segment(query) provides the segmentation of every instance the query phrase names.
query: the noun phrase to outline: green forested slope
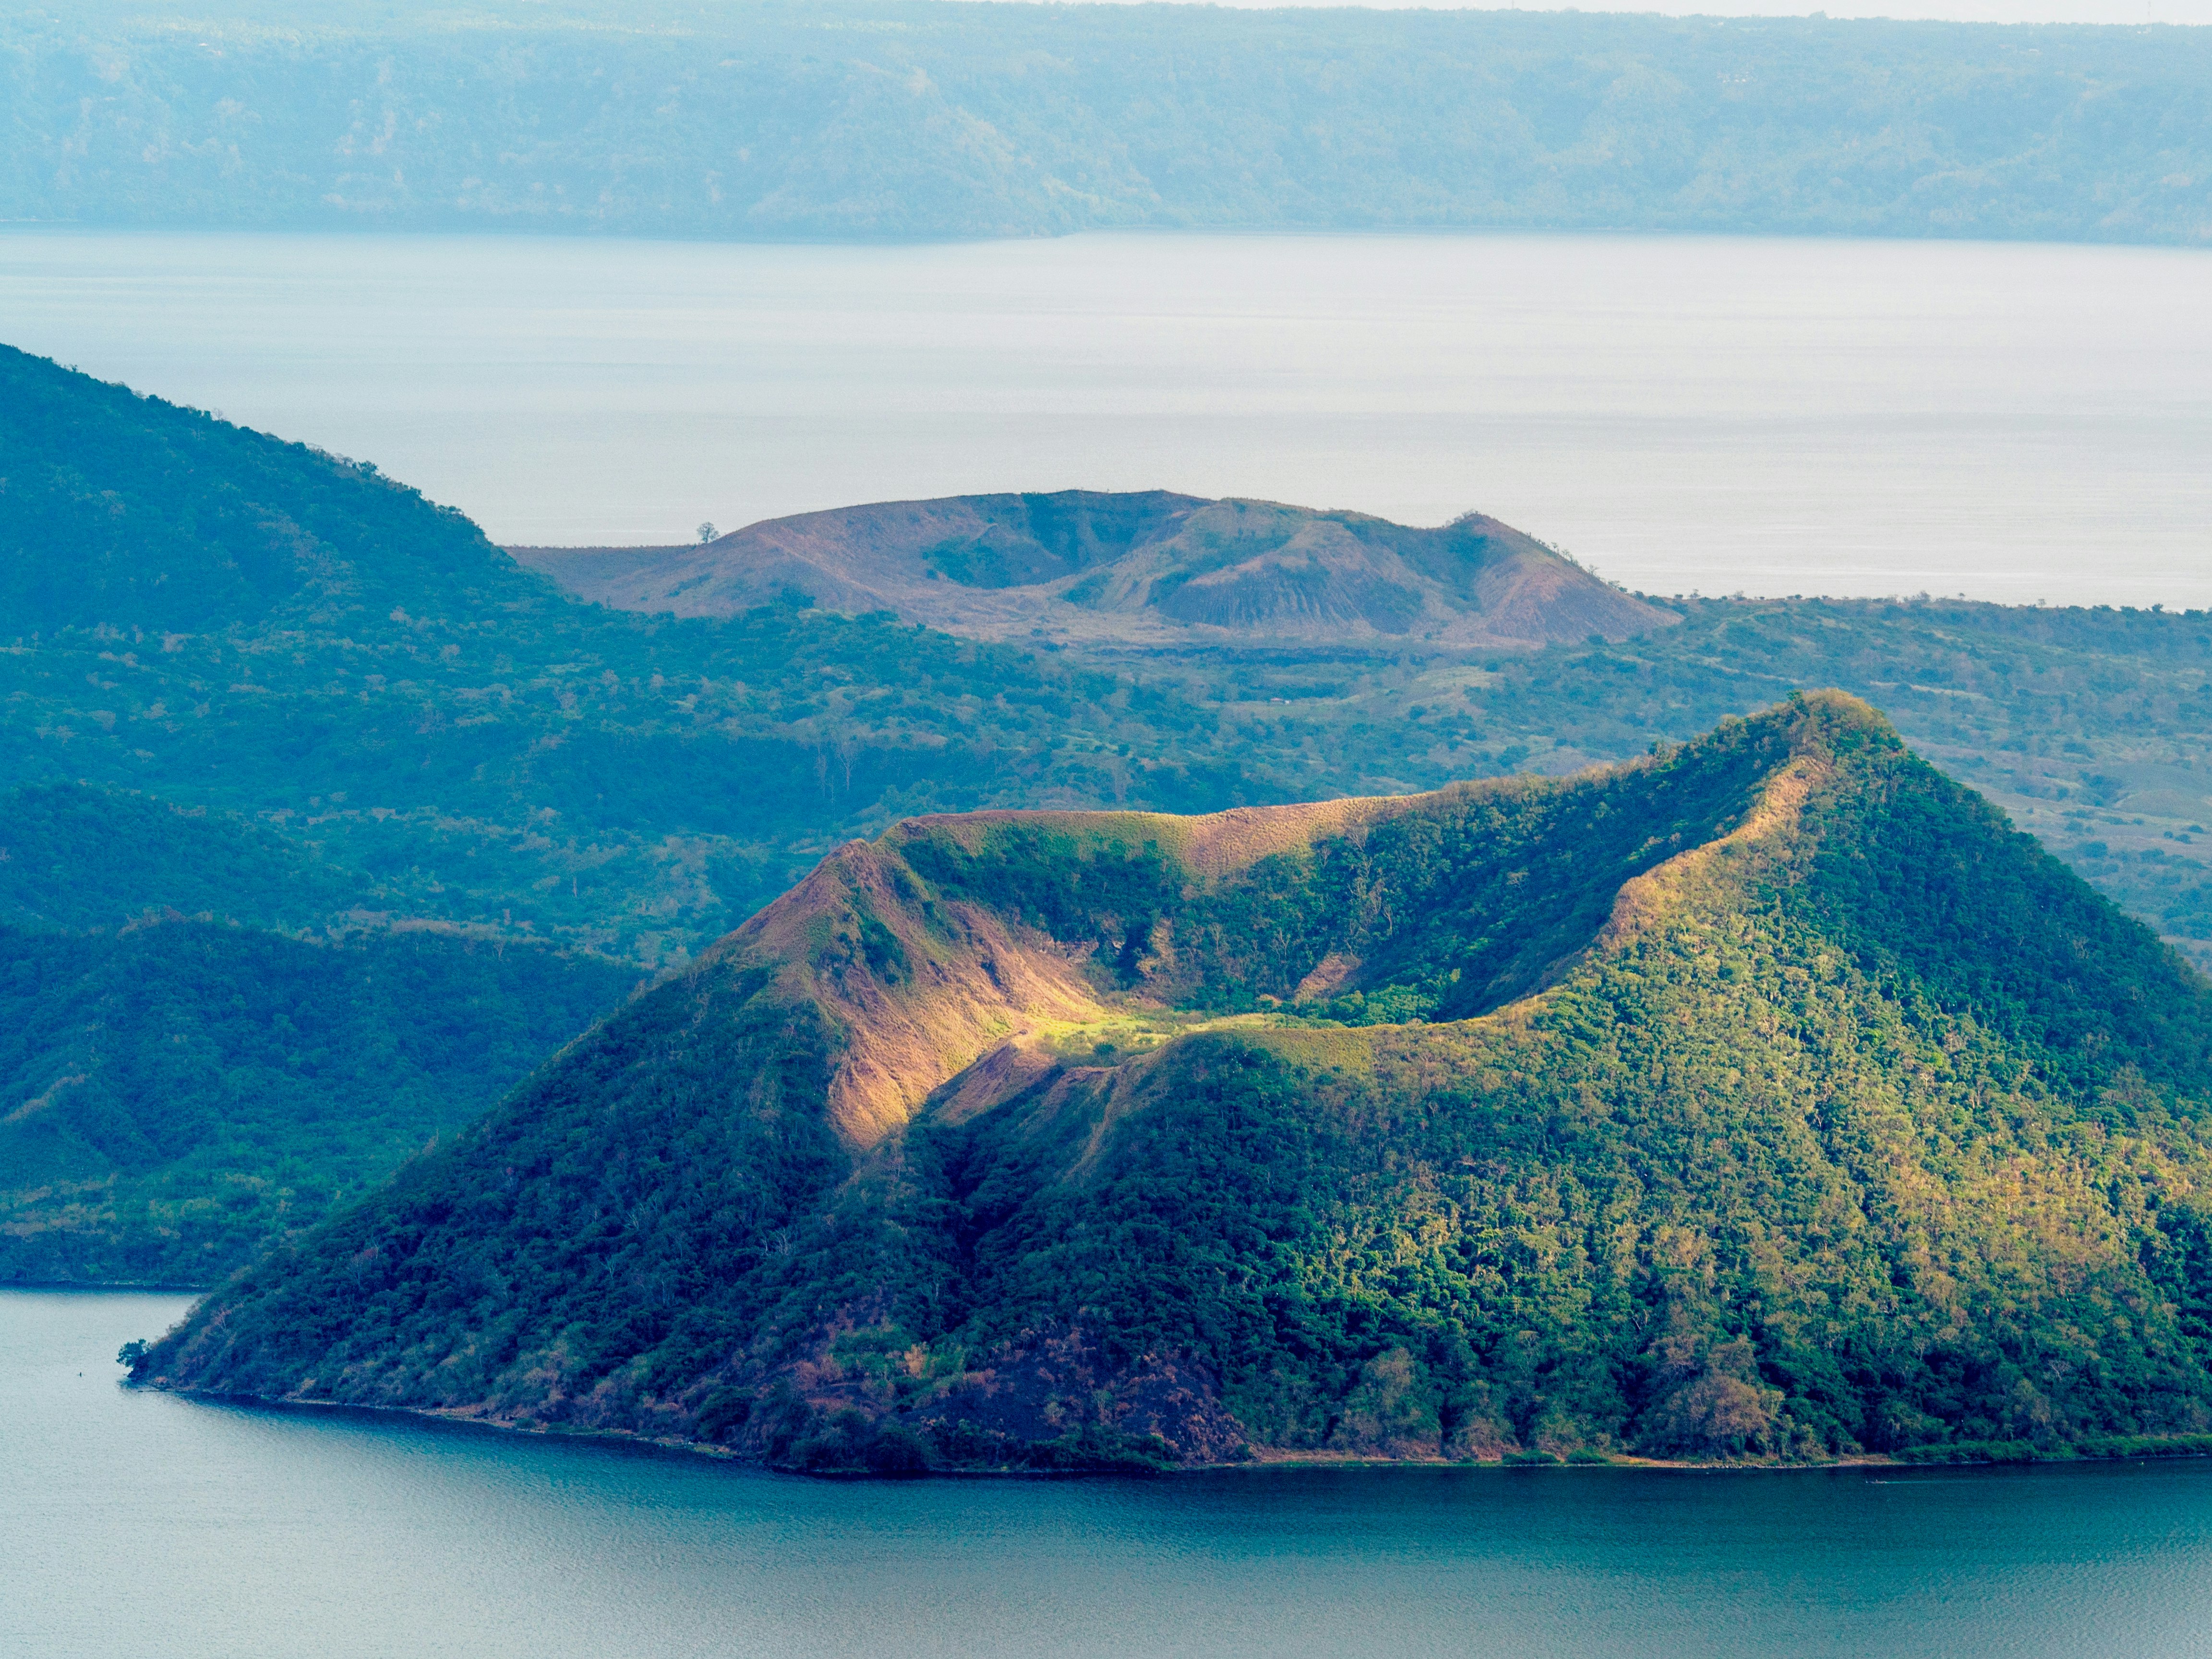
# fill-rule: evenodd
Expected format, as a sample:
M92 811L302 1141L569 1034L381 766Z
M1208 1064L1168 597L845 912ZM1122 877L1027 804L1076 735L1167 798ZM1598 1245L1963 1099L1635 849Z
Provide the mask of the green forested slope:
M137 1375L179 1387L450 1410L499 1421L685 1437L807 1467L1200 1461L1279 1451L1394 1456L1961 1455L1996 1440L2051 1452L2212 1429L2203 1115L2212 1099L2212 987L1849 700L1823 694L1613 774L1188 822L1138 814L934 820L836 858L697 969L653 991L472 1130L214 1299L139 1361ZM1480 980L1497 931L1580 935L1528 994L1493 975L1458 1020L1347 1024L1342 1001ZM904 1109L869 1067L891 1053L945 1086Z
M469 616L548 599L543 586L498 552L460 515L380 476L376 470L171 406L9 349L0 356L0 458L8 487L0 495L0 616L9 634L34 636L87 629L167 652L178 635L275 623L375 633L403 605L428 615Z
M307 927L344 910L367 896L359 877L324 864L275 835L234 819L178 811L154 799L62 784L19 788L0 799L0 920L21 927L73 930L115 929L136 919L166 912L265 927Z
M384 1178L405 1158L471 1120L550 1052L619 1002L635 976L615 963L422 935L375 938L338 948L261 932L177 918L106 937L0 930L0 1282L217 1283L272 1240L304 1228Z
M0 1283L217 1283L263 1248L374 1185L428 1142L466 1123L547 1054L622 1000L638 975L616 962L436 931L387 931L359 906L363 880L238 820L74 785L18 789L0 800Z
M616 962L436 931L386 932L357 908L365 884L276 836L216 814L186 815L149 799L61 786L20 788L0 800L0 1281L217 1283L274 1238L304 1228L493 1102L547 1053L617 1003L638 975Z

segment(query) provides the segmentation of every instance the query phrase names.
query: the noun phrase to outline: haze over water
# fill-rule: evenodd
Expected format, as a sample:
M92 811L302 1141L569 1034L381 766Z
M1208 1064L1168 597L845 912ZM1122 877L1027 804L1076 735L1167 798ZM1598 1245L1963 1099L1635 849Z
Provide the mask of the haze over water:
M16 232L0 234L0 340L363 459L471 514L497 541L566 544L686 539L702 519L721 525L865 501L989 490L1163 488L1356 508L1419 524L1480 507L1545 537L1627 586L1657 592L1964 593L2009 602L2212 605L2212 252L2010 244L1615 237L1257 237L1090 235L1047 241L929 246L800 246L475 238Z
M465 1656L467 1659L681 1659L684 1656L1102 1656L1385 1653L1498 1659L1722 1656L2162 1659L2199 1653L2212 1607L2212 1463L2190 1462L1984 1470L1681 1473L1595 1469L1264 1471L1150 1480L842 1483L767 1475L712 1462L338 1413L253 1411L118 1389L117 1346L162 1330L186 1305L176 1296L0 1292L0 1652L25 1655L158 1653L180 1659Z

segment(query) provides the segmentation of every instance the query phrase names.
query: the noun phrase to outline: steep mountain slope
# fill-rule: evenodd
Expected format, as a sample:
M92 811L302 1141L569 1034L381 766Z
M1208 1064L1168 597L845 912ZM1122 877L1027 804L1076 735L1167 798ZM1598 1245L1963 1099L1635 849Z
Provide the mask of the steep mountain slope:
M0 627L11 637L87 628L143 646L150 633L157 653L197 631L281 622L380 633L411 615L465 617L559 604L544 582L517 568L459 514L357 464L105 384L15 349L0 349Z
M724 617L793 595L854 615L881 610L954 634L988 638L1040 635L1068 641L1200 645L1371 644L1493 647L1628 637L1676 619L1608 586L1518 531L1474 514L1438 529L1409 528L1364 515L1243 501L1209 501L1162 491L1121 495L1073 491L873 504L763 522L697 546L662 549L509 549L514 556L586 598L621 609Z
M200 1307L134 1370L167 1387L447 1411L493 1421L683 1437L810 1468L1198 1462L1274 1451L1425 1457L1586 1449L1783 1458L2017 1438L2051 1447L2212 1427L2212 1170L2199 1127L2212 1095L2212 988L1979 801L1917 760L1863 704L1822 693L1615 769L1188 820L1143 814L993 814L905 822L875 844L850 844L688 974L640 998L469 1132Z
M51 1046L9 1050L0 1118L44 1103L0 1135L0 1275L211 1279L484 1104L647 968L684 958L786 887L840 836L874 835L903 816L987 805L1138 805L1183 812L1346 792L1395 792L1523 764L1559 773L1692 731L1793 684L1843 683L1878 692L1931 757L1996 793L2116 896L2202 953L2212 935L2202 838L2211 817L2212 623L2200 617L1845 602L1692 604L1686 623L1607 648L1577 644L1467 662L1413 653L1197 653L1172 681L872 621L778 607L727 621L647 619L572 602L490 548L473 525L364 468L0 349L0 773L32 787L0 803L0 924L97 937L8 941L9 1030ZM170 1139L231 1115L295 1127L301 1139ZM388 1121L368 1110L375 1069L397 1053ZM362 944L356 953L310 946L334 927ZM161 1021L117 1018L133 999L162 1011ZM398 932L389 957L361 935ZM423 1006L452 1017L417 1033Z

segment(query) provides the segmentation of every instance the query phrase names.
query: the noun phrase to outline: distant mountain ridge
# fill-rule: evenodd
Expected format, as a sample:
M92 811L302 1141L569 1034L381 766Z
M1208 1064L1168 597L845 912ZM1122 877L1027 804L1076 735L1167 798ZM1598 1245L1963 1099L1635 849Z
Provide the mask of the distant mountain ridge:
M1491 10L916 3L898 0L707 5L689 0L487 0L468 7L307 0L198 0L188 27L130 0L85 0L1 18L11 134L0 157L0 218L52 223L336 230L478 230L767 240L1022 237L1124 227L1238 230L1515 228L2166 242L2201 246L2212 237L2212 29L2164 26L2021 27L1801 17L1693 17Z
M1523 532L1474 513L1435 530L1402 526L1368 515L1240 500L1212 501L1167 492L1068 491L877 503L761 522L702 544L653 549L508 548L512 556L585 598L620 609L720 617L794 599L855 615L890 610L906 620L966 636L1152 646L1322 644L1530 647L1596 637L1614 641L1675 622L1674 616L1614 589Z
M635 1000L452 1144L215 1295L135 1363L134 1376L180 1389L424 1410L517 1426L647 1436L814 1470L1190 1466L1265 1456L1769 1459L2063 1455L2153 1437L2200 1449L2212 1409L2212 988L1977 799L1914 757L1874 710L1822 692L1631 763L1562 779L1487 780L1424 794L1210 814L1001 812L912 819L842 848L693 968Z

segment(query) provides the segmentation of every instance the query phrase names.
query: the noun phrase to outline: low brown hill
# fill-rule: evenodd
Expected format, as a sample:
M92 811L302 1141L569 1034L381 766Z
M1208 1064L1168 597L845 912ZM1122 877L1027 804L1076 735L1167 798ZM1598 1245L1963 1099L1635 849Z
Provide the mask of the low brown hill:
M1070 491L1050 495L998 495L861 506L763 522L699 545L661 548L510 548L512 555L585 598L620 609L716 617L795 598L852 614L881 610L960 635L1139 644L1417 643L1489 648L1627 636L1674 620L1605 583L1519 531L1476 514L1437 528L1412 528L1362 514L1236 500L1210 501L1167 492L1116 494Z

